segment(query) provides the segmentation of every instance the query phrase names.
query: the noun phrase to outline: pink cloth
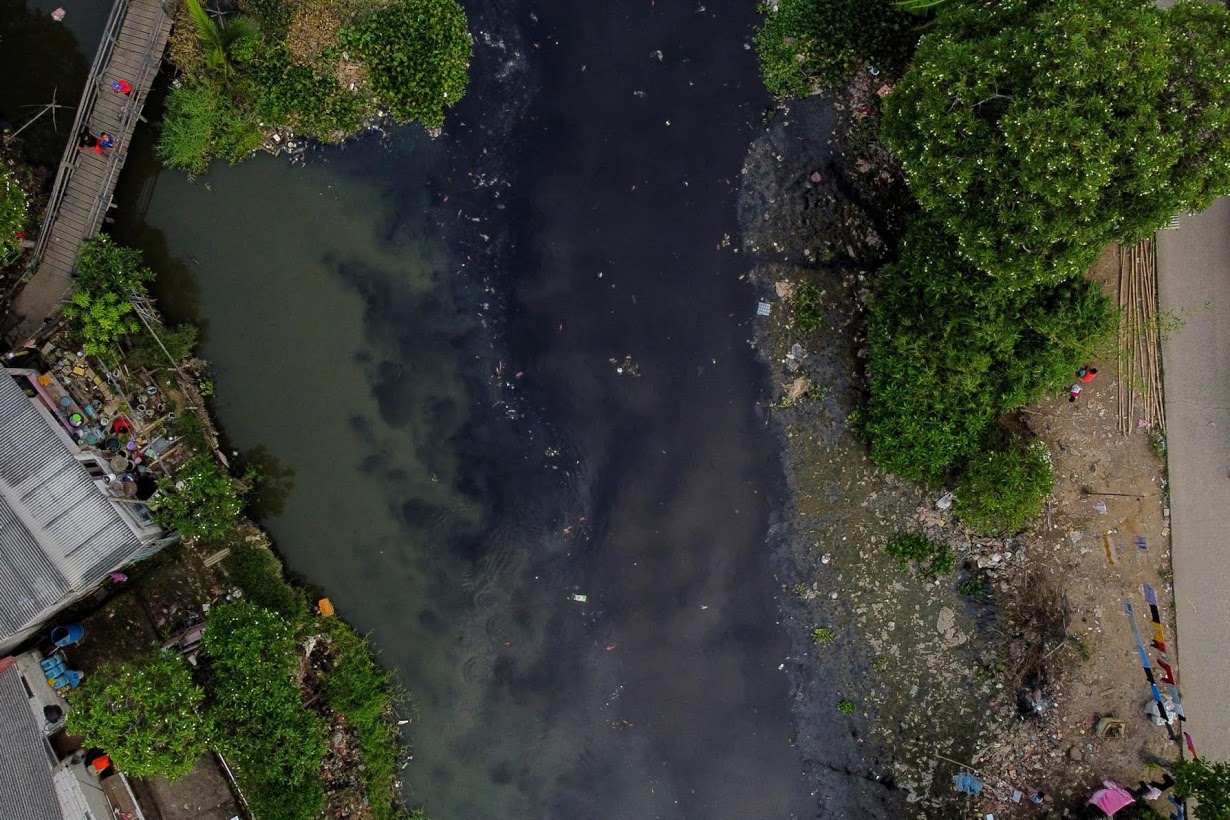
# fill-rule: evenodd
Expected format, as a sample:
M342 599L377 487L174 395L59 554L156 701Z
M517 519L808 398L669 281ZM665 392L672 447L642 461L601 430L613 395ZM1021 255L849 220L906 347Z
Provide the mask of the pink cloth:
M1111 817L1119 810L1134 803L1135 799L1122 787L1112 780L1104 780L1103 784L1105 788L1097 790L1090 799L1089 803L1095 805Z

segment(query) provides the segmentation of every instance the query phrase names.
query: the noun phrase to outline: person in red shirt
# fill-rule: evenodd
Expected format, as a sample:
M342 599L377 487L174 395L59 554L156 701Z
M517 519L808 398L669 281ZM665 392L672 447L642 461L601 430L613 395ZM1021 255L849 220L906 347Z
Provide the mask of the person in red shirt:
M1087 384L1093 381L1096 377L1099 369L1087 366L1082 368L1076 373L1081 382Z

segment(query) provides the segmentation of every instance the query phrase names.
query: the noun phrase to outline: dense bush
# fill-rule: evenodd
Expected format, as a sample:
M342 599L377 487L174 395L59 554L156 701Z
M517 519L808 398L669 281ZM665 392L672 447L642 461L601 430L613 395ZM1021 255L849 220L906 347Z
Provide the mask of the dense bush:
M243 601L218 605L211 612L201 648L210 682L211 715L219 733L219 748L234 767L242 789L251 804L254 815L262 820L312 820L318 816L324 801L324 788L319 769L328 747L325 726L316 714L304 708L301 692L296 680L298 657L295 625L273 612Z
M1179 210L1204 208L1219 194L1230 192L1230 93L1224 71L1230 54L1230 12L1218 4L1186 3L1165 12L1142 0L1025 0L1003 3L959 2L947 4L920 42L912 65L885 102L884 140L902 164L914 196L958 238L958 250L982 270L1020 286L1081 275L1109 241L1142 239Z
M993 420L1063 386L1115 324L1113 306L1097 285L1082 277L1026 289L1010 289L960 259L950 237L923 215L912 220L899 260L884 273L868 315L868 375L872 393L864 413L864 428L872 443L872 456L879 465L902 477L932 481L940 480L950 467L977 453Z
M294 623L300 622L307 616L307 606L303 595L283 580L281 564L270 550L260 545L244 542L230 544L230 552L225 561L225 567L231 579L245 594L248 600L257 605L276 612Z
M973 455L964 466L956 490L956 512L964 523L978 532L997 535L1011 535L1017 533L1039 514L1052 491L1054 482L1049 452L1041 441L1025 442L1014 439L1008 439Z
M263 137L252 114L243 110L214 83L180 84L168 94L164 118L156 151L159 158L168 166L182 170L192 176L205 173L214 157L236 163L248 157L262 145Z
M102 667L72 694L66 729L69 733L82 736L86 745L103 749L119 769L132 776L141 777L161 776L174 780L188 773L206 750L211 737L210 725L203 715L204 690L193 682L191 667L179 654L159 653L136 662Z
M367 95L349 91L341 85L334 73L326 73L309 66L293 64L284 50L278 49L266 57L257 71L258 91L254 112L260 121L282 124L301 135L328 140L344 136L358 129L370 106L370 100Z
M783 96L805 96L818 87L836 86L844 83L858 64L865 61L894 73L906 64L916 39L913 29L918 20L898 9L891 0L778 0L775 6L765 3L759 7L766 17L755 38L765 85L772 94Z
M1185 798L1193 798L1198 801L1199 817L1214 820L1230 820L1230 764L1223 762L1212 763L1202 758L1179 761L1174 767L1175 791L1178 796Z
M394 820L399 739L398 729L390 709L390 695L395 688L391 675L377 664L367 642L359 636L346 624L335 619L328 619L324 622L332 644L333 663L324 682L323 700L336 712L345 716L347 723L356 730L362 750L364 766L363 777L369 802L378 820Z
M388 105L393 118L402 123L418 122L429 128L443 127L445 109L460 101L466 90L472 45L466 26L465 13L454 0L396 0L389 5L373 12L356 25L341 30L342 46L355 52L365 61L375 96Z
M223 25L202 13L194 0L179 14L170 45L171 57L182 73L181 84L169 96L158 153L164 163L192 174L204 173L215 156L236 163L261 147L270 131L284 131L329 142L343 141L379 112L386 112L400 123L419 122L431 129L443 126L445 109L459 102L466 90L472 46L464 12L455 0L245 0L237 4L242 13Z
M17 180L15 175L8 170L0 169L0 261L19 247L20 235L24 229L27 218L27 197Z
M131 334L142 332L142 325L132 304L132 298L146 296L145 283L153 279L153 274L143 263L139 251L116 244L103 234L82 245L78 255L72 295L62 312L81 341L83 350L110 365L117 361L121 341Z
M201 452L191 457L175 474L174 478L164 478L159 481L160 494L153 507L153 515L158 524L165 529L175 531L186 537L213 540L223 539L232 531L243 508L242 493L243 485L228 475L210 452Z

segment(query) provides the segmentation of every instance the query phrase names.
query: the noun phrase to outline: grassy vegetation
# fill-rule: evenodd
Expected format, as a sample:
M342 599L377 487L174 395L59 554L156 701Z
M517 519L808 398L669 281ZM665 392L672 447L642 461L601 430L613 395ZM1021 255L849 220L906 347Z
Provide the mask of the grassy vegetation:
M842 698L844 699L839 700L836 706L837 711L842 715L849 716L856 714L857 710L857 705L851 700Z
M355 133L367 121L383 113L400 123L418 122L431 129L443 126L445 110L460 101L466 90L472 43L461 7L453 0L239 0L239 13L220 22L200 8L199 0L187 0L178 16L170 47L171 59L181 72L180 83L169 95L158 152L164 163L194 175L204 173L215 157L237 163L259 148L271 132L286 132L335 143Z
M795 293L792 300L793 314L795 326L806 333L817 329L823 324L823 311L820 301L820 291L813 285L802 285Z
M919 572L923 577L933 579L951 573L955 565L954 556L947 546L934 542L922 534L914 533L904 533L893 537L885 546L885 553L897 559L899 567L905 571L912 563L916 564Z
M234 529L243 510L244 483L232 478L216 460L211 452L203 451L194 455L177 470L173 478L164 478L159 481L160 494L152 509L155 520L163 529L175 531L186 537L211 540L224 538Z
M823 646L830 646L836 641L837 634L834 629L827 627L814 627L811 632L811 638L816 645Z

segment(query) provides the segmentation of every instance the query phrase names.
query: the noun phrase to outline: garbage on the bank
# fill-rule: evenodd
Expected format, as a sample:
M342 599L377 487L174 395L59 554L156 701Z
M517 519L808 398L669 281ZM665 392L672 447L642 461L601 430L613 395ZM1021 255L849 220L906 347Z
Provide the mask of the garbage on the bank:
M771 306L769 302L765 301L760 301L757 308L757 316L769 316L771 312Z
M951 492L947 492L938 499L935 503L935 507L940 510L949 510L952 506L954 499L954 494Z
M981 794L985 784L978 778L969 772L958 774L953 776L953 783L956 791L976 796Z
M1116 812L1125 807L1134 803L1135 799L1123 787L1111 780L1103 781L1104 788L1097 790L1092 796L1088 802L1104 811L1108 816L1113 817Z
M584 594L575 593L570 596L571 600L582 603L586 603L588 600L588 596Z

